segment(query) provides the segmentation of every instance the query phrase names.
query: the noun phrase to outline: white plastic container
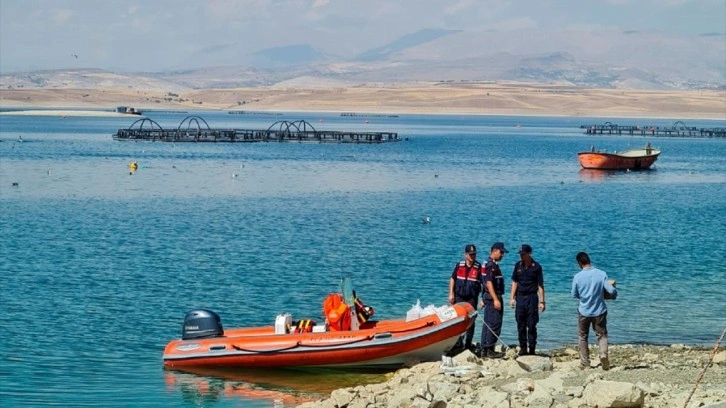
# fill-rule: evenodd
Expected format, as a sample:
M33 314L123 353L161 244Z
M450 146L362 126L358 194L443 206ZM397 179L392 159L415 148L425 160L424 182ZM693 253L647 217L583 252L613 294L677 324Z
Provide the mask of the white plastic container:
M313 326L312 331L314 333L319 333L326 332L326 326L324 325L315 325L317 326Z
M417 320L422 317L421 314L423 310L420 305L420 300L417 300L416 304L410 309L407 312L405 321L408 322L415 320Z
M430 304L421 311L420 316L420 317L424 317L436 314L438 312L437 311L436 307L432 304Z
M409 310L406 315L406 322L415 321L413 320L418 320L421 316L420 317L420 312L417 310Z
M280 314L276 316L275 323L275 334L284 334L288 333L292 323L292 319L291 314L287 313L283 314Z

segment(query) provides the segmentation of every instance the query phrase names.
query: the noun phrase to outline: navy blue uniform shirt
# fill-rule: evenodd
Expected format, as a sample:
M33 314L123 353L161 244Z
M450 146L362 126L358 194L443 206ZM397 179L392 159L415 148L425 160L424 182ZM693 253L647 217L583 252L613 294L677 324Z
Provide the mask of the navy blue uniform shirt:
M485 286L487 281L492 282L496 293L500 296L504 294L505 286L503 276L500 268L498 264L489 256L486 261L485 268L485 275L483 275L484 281L484 285L483 294L488 295L489 293Z
M531 265L527 268L521 260L515 264L512 275L512 281L517 282L517 291L516 295L526 295L537 294L539 285L544 288L543 281L543 277L541 265L537 262L533 260Z

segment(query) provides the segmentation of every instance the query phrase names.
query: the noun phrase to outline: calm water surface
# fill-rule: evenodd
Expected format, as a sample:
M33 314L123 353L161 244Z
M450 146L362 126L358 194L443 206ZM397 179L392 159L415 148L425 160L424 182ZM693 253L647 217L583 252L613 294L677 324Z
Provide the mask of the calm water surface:
M169 372L162 369L161 354L167 341L179 336L184 312L197 307L218 311L226 327L272 324L277 313L291 312L294 318L320 319L322 298L337 288L341 276L351 274L363 300L374 307L379 318L402 317L414 303L445 304L449 274L467 242L485 248L500 239L513 251L500 264L509 277L519 243L530 243L544 268L548 308L538 324L542 349L576 342L576 302L568 297L577 251L588 250L595 264L619 282L620 297L609 305L610 340L614 343L662 343L713 344L726 325L722 257L726 249L726 139L650 139L663 152L653 171L604 173L580 170L575 153L591 147L619 150L645 145L644 137L594 137L581 134L580 125L605 121L600 119L449 116L343 117L327 114L243 115L191 112L203 116L212 127L266 128L276 121L306 119L318 129L392 131L409 140L384 145L284 144L190 144L115 142L110 136L117 128L129 126L135 118L0 117L0 269L3 273L0 295L4 318L0 340L0 398L5 406L152 406L257 407L288 406L338 387L382 380L383 374L313 372ZM149 116L165 127L176 127L188 114L153 112ZM516 344L516 327L511 309L506 310L502 339ZM675 120L609 119L620 124L670 126ZM723 121L686 121L690 127L726 127ZM139 170L130 176L128 163L137 160Z

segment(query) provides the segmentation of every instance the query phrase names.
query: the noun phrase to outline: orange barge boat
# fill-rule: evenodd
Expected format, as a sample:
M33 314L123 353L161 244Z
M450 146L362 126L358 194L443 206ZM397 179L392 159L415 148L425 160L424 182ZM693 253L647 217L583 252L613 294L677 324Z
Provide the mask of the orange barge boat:
M610 170L644 170L648 169L654 164L661 152L659 149L653 148L649 144L644 148L633 149L620 152L606 153L608 152L595 152L594 148L587 152L582 152L578 153L578 159L581 166L585 169Z
M165 348L163 355L164 366L168 368L201 367L245 367L249 368L292 367L376 367L399 366L404 364L439 360L444 352L454 346L460 336L471 326L478 312L466 302L438 308L435 313L409 321L405 319L373 321L366 321L356 329L335 331L319 325L322 330L300 333L290 332L289 323L282 334L279 327L275 326L251 328L239 328L223 330L218 316L213 312L206 310L189 311L185 320L182 340L172 340Z

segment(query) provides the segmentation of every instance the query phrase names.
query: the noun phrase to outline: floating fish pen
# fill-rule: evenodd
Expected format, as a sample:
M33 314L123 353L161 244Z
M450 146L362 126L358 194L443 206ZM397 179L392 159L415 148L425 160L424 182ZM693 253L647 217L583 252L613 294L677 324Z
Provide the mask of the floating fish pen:
M362 117L383 118L398 118L399 116L400 115L390 114L376 114L362 113L348 112L344 112L339 115L345 117Z
M617 125L610 122L605 122L604 124L588 125L582 125L581 128L585 129L585 134L592 135L623 135L638 136L661 137L683 137L706 138L722 138L726 137L726 128L707 128L687 127L683 121L677 121L671 127L647 126Z
M184 119L176 129L165 129L156 122L147 118L135 121L129 128L119 129L113 136L113 140L126 141L194 142L200 143L205 142L219 143L224 142L242 143L261 142L301 142L324 143L379 143L400 141L396 132L370 132L346 131L316 130L309 122L302 120L294 122L280 121L274 123L266 129L227 129L211 128L203 118L196 116L191 116Z
M280 112L271 112L255 111L235 110L231 110L226 113L230 114L234 114L253 115L259 115L276 116L280 116L284 114Z

